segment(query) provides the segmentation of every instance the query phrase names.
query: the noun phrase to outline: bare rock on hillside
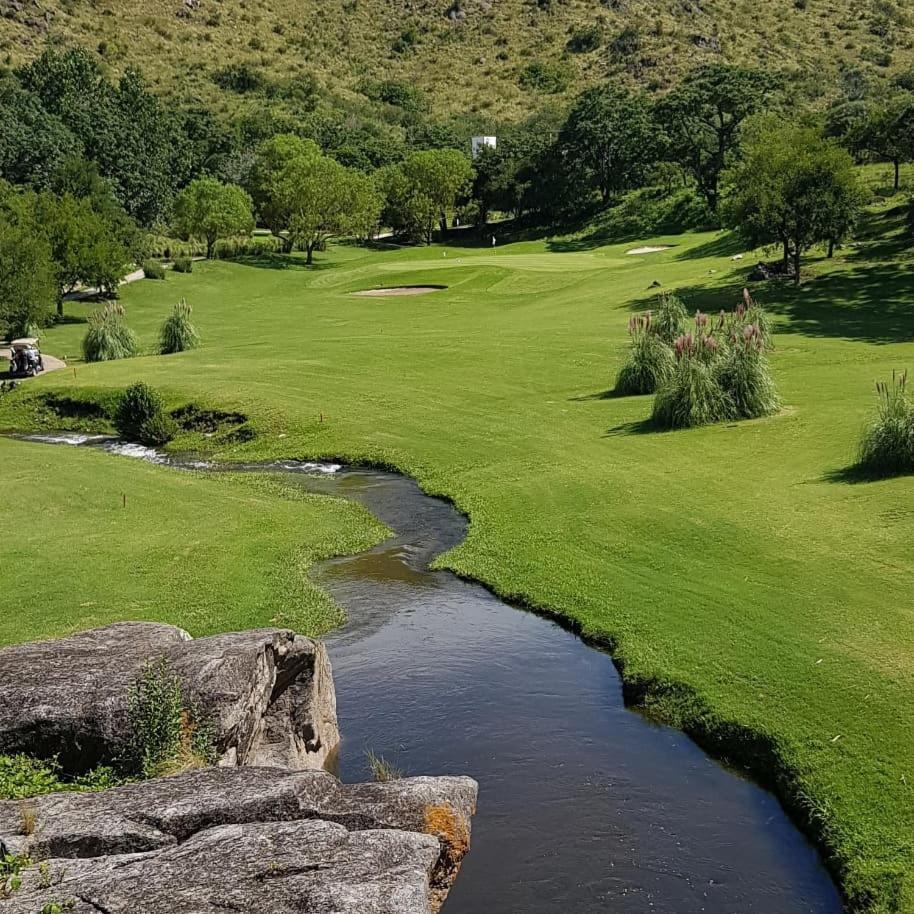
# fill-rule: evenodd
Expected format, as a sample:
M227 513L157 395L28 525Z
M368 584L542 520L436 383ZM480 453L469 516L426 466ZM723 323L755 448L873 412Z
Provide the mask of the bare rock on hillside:
M0 914L31 914L53 901L74 901L73 911L118 914L234 911L251 912L338 912L344 914L428 914L442 904L469 846L470 822L475 811L477 784L469 778L415 778L381 784L343 785L327 772L260 768L210 768L91 794L56 794L30 800L31 834L22 834L23 804L11 801L0 803L0 850L46 859L42 871L33 866L25 872L22 889L0 904Z
M116 624L51 641L29 643L0 649L0 753L24 752L42 757L57 756L66 771L82 771L119 754L129 733L128 704L130 689L147 662L165 658L180 679L186 703L194 703L213 724L222 765L278 764L298 768L320 768L339 741L334 692L328 657L323 645L284 629L266 629L194 639L176 626L137 622Z

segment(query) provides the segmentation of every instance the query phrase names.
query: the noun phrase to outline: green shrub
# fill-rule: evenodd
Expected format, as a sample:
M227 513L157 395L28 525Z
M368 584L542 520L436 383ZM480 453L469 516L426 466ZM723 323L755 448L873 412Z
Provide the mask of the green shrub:
M190 320L192 309L183 298L174 308L172 312L164 322L160 331L160 353L165 354L172 354L196 348L199 344L199 337L196 330Z
M128 388L119 402L114 418L114 424L120 436L124 439L152 446L159 446L171 440L177 432L177 427L174 421L164 410L163 403L159 394L143 382L139 382Z
M88 363L126 358L136 355L139 347L136 335L124 323L124 309L117 302L112 302L91 313L88 319L89 327L82 344L84 358Z
M161 262L153 260L148 260L143 262L142 267L143 272L146 279L155 280L165 280L165 268Z
M15 755L0 755L0 800L21 799L57 792L66 788L60 778L59 765L53 760L38 760L23 754Z
M653 329L652 316L649 314L631 318L629 325L629 331L631 338L631 348L628 362L622 368L617 377L615 388L616 393L623 395L635 395L653 393L670 379L676 367L676 363L673 351Z
M891 383L877 382L877 412L863 436L859 450L858 467L868 474L877 477L883 477L914 472L914 408L906 393L907 371L899 375L893 374Z
M366 758L374 780L380 783L388 782L398 780L403 777L402 771L384 758L375 754L371 749L366 752Z
M185 707L179 678L171 669L166 658L148 662L132 686L128 704L130 735L123 758L129 772L148 778L155 777L214 763L217 757L214 747L213 728L202 723L197 709Z
M125 758L130 771L147 778L156 776L164 765L178 754L181 741L183 706L180 682L178 678L171 670L167 660L163 658L156 662L149 661L132 686L128 701L130 736Z
M188 274L193 272L193 259L188 256L179 256L174 258L173 266L173 270L178 273Z

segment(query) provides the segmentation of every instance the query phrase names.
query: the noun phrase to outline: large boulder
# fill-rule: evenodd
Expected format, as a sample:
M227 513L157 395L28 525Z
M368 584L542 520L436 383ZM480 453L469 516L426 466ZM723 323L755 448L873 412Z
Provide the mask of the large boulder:
M0 851L45 860L26 869L22 888L0 903L0 914L33 914L52 902L73 903L72 912L120 914L199 914L226 910L280 914L429 914L440 906L468 848L471 817L475 811L477 784L469 778L414 778L377 784L343 785L327 772L260 768L210 768L95 793L61 793L23 801L0 802Z
M181 681L185 700L199 708L215 729L215 739L222 765L282 765L301 769L322 767L339 741L334 690L328 657L322 644L283 629L265 629L194 639L177 627L154 623L119 623L56 640L18 645L0 650L0 753L24 752L43 757L57 756L65 771L80 772L119 754L129 733L128 704L130 689L147 662L165 658Z

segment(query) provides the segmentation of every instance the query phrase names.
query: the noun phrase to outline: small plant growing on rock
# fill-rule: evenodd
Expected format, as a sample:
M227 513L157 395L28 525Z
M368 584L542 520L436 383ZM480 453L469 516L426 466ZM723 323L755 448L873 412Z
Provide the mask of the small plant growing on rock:
M2 853L0 857L0 899L8 898L21 888L22 882L21 872L33 863L27 855L10 854Z
M907 394L907 371L900 374L893 373L891 382L876 382L877 406L876 413L861 439L857 467L867 474L878 478L914 472L914 408Z
M139 382L126 390L118 405L114 420L114 424L120 436L127 440L151 446L159 446L171 440L177 432L177 427L173 419L165 412L163 402L159 394L143 382Z
M130 737L123 760L129 771L145 778L157 777L212 764L217 760L213 729L202 721L202 716L196 708L185 708L180 681L164 657L158 661L147 663L131 689L128 702Z
M103 307L92 312L88 319L89 327L82 344L84 358L88 362L105 361L131 357L137 354L139 346L136 336L125 324L123 307L115 302L111 302Z
M172 312L164 322L160 331L160 353L165 354L171 354L193 349L199 345L199 336L190 319L192 311L191 307L183 297L180 302L176 304Z
M38 813L37 807L33 802L21 801L19 809L20 815L20 826L19 830L21 835L28 836L34 834L36 828Z
M402 771L387 760L382 757L377 755L369 749L366 754L367 761L373 777L376 782L387 782L401 779L403 775Z

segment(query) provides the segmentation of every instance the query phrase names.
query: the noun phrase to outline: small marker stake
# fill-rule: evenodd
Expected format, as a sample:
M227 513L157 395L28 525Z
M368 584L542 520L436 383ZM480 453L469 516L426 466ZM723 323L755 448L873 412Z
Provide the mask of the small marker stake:
M319 415L319 419L320 423L323 423L323 415L322 411Z
M122 493L122 507L126 509L126 493Z

